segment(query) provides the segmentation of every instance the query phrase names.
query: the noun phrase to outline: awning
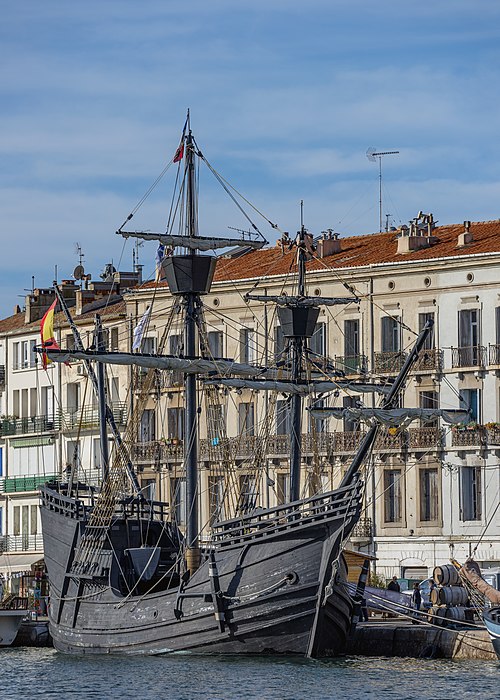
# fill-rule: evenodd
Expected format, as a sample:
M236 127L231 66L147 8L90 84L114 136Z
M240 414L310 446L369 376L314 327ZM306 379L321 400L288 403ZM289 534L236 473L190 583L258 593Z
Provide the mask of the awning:
M12 574L30 570L32 565L43 561L43 555L39 553L5 553L0 556L0 573L5 574Z

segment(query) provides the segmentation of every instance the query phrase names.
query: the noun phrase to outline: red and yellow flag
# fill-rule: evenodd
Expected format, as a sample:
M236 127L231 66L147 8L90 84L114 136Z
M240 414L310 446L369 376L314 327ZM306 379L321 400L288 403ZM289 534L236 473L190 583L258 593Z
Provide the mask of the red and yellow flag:
M42 348L47 349L60 349L54 337L54 314L57 301L56 299L49 308L43 317L40 324L41 340ZM47 357L46 353L42 353L42 358L43 368L46 369L47 365L53 361Z

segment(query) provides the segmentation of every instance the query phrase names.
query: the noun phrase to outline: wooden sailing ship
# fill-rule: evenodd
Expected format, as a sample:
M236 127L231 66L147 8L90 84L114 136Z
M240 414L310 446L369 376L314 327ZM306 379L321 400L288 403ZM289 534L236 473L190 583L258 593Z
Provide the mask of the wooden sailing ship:
M173 250L164 263L169 290L185 313L184 356L109 353L99 345L100 329L96 326L97 349L85 351L74 324L75 350L69 351L43 349L53 361L83 360L99 398L104 471L100 491L94 492L71 473L66 484L47 483L40 492L45 559L51 588L50 627L56 649L69 653L159 654L176 651L233 654L285 653L312 656L343 653L353 605L345 581L345 565L341 552L360 515L363 492L361 468L374 443L381 422L373 414L371 426L337 489L302 499L300 495L302 397L313 392L337 391L343 380L337 376L325 377L325 372L306 371L307 344L315 329L320 306L352 302L355 296L339 299L308 297L306 287L307 235L303 225L297 236L297 287L295 295L247 295L250 300L276 305L287 348L287 361L278 369L210 357L205 344L196 342L203 336L202 297L209 292L217 260L201 252L235 245L259 249L265 242L257 236L240 239L208 239L198 234L196 195L196 159L201 156L188 122L176 158L183 168L185 234L119 233L160 242ZM209 538L200 542L198 500L198 387L245 387L289 394L291 423L290 488L288 501L279 507L254 509L252 504L240 504L233 518L214 523ZM172 370L183 373L185 394L186 533L180 533L168 503L153 501L142 492L124 440L118 431L105 401L104 366L108 363L137 365L152 373ZM399 394L431 328L430 321L417 339L398 377L386 392L380 408L387 413L396 407ZM114 455L107 455L108 430L114 439ZM265 457L265 440L254 460ZM71 324L71 316L58 296Z

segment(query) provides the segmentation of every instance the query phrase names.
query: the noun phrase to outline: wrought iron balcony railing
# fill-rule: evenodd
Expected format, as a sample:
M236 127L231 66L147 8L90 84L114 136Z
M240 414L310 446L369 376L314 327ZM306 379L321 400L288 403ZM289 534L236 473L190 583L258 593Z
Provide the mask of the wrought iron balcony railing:
M56 474L51 474L47 475L32 475L11 477L7 477L0 479L0 492L4 493L33 492L37 491L40 486L46 482L55 480L60 477Z
M58 430L59 426L57 416L53 415L44 415L40 416L26 417L20 418L8 417L0 419L0 436L8 436L24 434L52 432L50 431Z
M41 534L35 534L33 535L4 535L0 536L0 553L9 552L16 552L43 551L43 539Z
M475 427L466 427L460 428L456 428L452 430L452 446L457 447L476 447L485 445L487 441L487 432L485 428L481 426Z
M362 539L371 539L373 530L372 526L372 522L371 518L360 518L354 527L351 534L351 538Z
M455 348L451 347L452 353L452 368L466 368L470 367L477 368L483 368L486 366L487 352L485 347L480 345L476 345L472 346L468 346Z
M343 372L348 375L359 375L366 374L368 370L368 363L366 355L358 354L359 355L345 356L335 356L335 364L338 370Z
M500 344L489 344L489 365L493 365L495 366L500 365Z
M0 437L18 435L50 432L61 430L71 430L81 427L82 429L97 428L99 424L98 408L89 406L82 409L71 409L61 410L56 414L17 418L11 417L0 419ZM115 420L118 425L123 425L127 422L128 411L126 402L114 402L110 406Z
M171 440L160 441L138 442L134 443L131 447L131 452L132 460L136 462L145 462L154 464L158 463L165 462L172 458L182 458L183 454L183 441L179 439L169 439Z
M424 372L428 371L439 372L443 369L444 363L444 351L434 348L432 349L426 349L422 350L418 359L413 367L412 372Z
M431 449L441 450L444 446L444 437L445 433L444 429L436 427L420 427L416 428L409 428L408 433L408 445L410 449L418 449L433 450Z
M407 355L401 351L397 351L393 352L374 352L374 373L385 373L394 374L399 372L403 365Z

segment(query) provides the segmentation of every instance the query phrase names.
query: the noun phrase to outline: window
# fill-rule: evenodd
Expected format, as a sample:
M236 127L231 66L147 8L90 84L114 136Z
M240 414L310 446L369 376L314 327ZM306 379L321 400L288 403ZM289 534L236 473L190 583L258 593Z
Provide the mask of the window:
M72 333L68 334L66 334L65 339L65 346L67 350L74 350L75 348L75 342L74 337Z
M382 352L399 352L401 348L401 328L397 319L389 316L386 316L381 318L381 329L382 333L381 342L381 348Z
M241 403L238 407L238 428L240 436L253 436L255 427L254 418L254 404L250 402L248 403Z
M183 338L181 334L176 334L169 337L169 354L175 357L179 357L183 352ZM183 372L174 369L171 373L171 381L173 386L177 386L183 383Z
M29 412L30 417L34 417L38 415L39 411L38 412L37 397L37 388L33 386L30 390L30 414Z
M181 526L186 524L186 482L185 478L174 478L170 480L171 496L172 509L176 523Z
M142 479L141 482L142 492L145 497L150 500L154 500L156 491L156 478L151 478L149 479Z
M54 388L51 386L45 386L41 388L41 414L52 418L54 413Z
M469 421L480 423L481 419L480 390L476 389L459 389L460 403L460 408L464 410L468 410L470 413Z
M169 438L183 440L185 431L185 409L182 407L167 408L167 420L168 436Z
M275 357L278 358L285 352L286 342L281 326L276 326L275 331Z
M419 404L420 408L427 409L437 409L439 406L439 402L438 393L434 391L423 391L419 393ZM430 421L422 421L421 423L422 427L435 428L438 426L438 420L437 418Z
M419 314L419 333L423 330L428 320L435 321L435 314L432 312L425 312ZM435 349L435 327L433 327L431 333L427 336L423 346L424 351L425 350Z
M257 354L256 339L256 334L254 329L240 329L240 361L243 363L252 363L256 361Z
M256 477L249 475L242 475L240 478L240 497L239 510L243 513L247 513L252 511L256 508L258 493Z
M76 413L80 406L80 384L75 382L71 383L68 383L66 388L67 396L67 408L70 413Z
M119 377L111 377L110 388L110 393L111 403L118 403L120 399L119 392Z
M289 499L290 483L290 477L289 473L278 473L276 476L276 490L277 504L282 505L286 503Z
M402 520L402 471L399 469L384 469L384 522L389 523L400 523Z
M344 432L354 432L359 430L359 421L348 417L343 418L344 424ZM354 397L344 396L342 400L343 408L357 407L359 401Z
M13 342L13 353L12 366L13 370L15 370L19 369L20 365L20 346L19 342L15 342L14 344Z
M358 319L344 320L344 357L356 357L360 352L359 323Z
M212 525L217 522L225 519L225 506L224 502L225 490L225 480L223 476L218 475L216 476L209 476L209 496L210 518L210 524Z
M13 390L13 413L16 418L20 417L20 391L18 390Z
M0 477L4 476L3 475L3 447L0 447Z
M155 409L145 409L142 414L141 419L139 441L142 442L153 442L156 438L156 428Z
M210 331L207 335L208 344L209 356L215 358L223 358L223 335L222 331Z
M458 313L458 327L459 335L458 340L460 357L459 358L460 366L477 366L480 364L479 333L479 310L474 309L468 310L460 310Z
M290 434L291 430L290 413L290 404L288 400L277 400L276 403L276 431L277 435L281 435Z
M322 418L313 418L309 413L309 430L318 433L325 432L326 426L326 419ZM324 399L317 399L312 403L311 408L319 409L324 408L325 404Z
M33 368L34 367L36 366L37 360L37 355L35 351L35 346L36 348L37 341L33 340L29 340L29 366Z
M0 507L0 536L4 535L3 534L3 507Z
M110 339L110 350L113 351L118 351L119 347L119 332L118 328L114 327L115 328L111 328Z
M143 338L141 345L140 351L145 354L155 354L156 350L156 337L148 336Z
M21 344L21 368L25 368L29 367L29 342L24 340Z
M460 517L461 521L481 520L482 516L482 496L481 469L479 466L461 467L461 500Z
M317 323L313 334L309 341L309 347L312 353L321 357L324 357L326 354L326 323Z
M439 497L438 472L438 468L424 468L419 470L420 512L420 522L436 522L439 518Z
M13 511L13 533L16 537L21 534L21 506L14 506Z
M68 441L66 444L66 460L68 465L71 465L76 464L78 468L81 464L80 456L80 443L75 441Z
M30 505L30 535L34 535L38 534L38 505Z
M223 408L224 407L220 404L207 405L207 436L211 441L213 445L217 445L219 441L225 434L225 420Z

